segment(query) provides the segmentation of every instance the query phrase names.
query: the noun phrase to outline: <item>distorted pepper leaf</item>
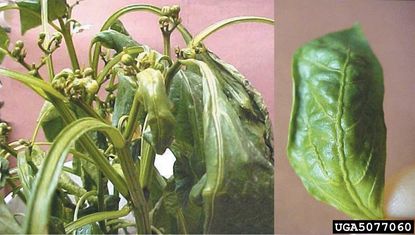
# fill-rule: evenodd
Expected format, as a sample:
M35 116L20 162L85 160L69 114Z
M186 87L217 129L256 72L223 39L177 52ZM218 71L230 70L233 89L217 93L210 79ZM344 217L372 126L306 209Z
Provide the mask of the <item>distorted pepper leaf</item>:
M124 25L120 20L116 20L110 27L110 29L114 30L118 32L127 36L130 36Z
M238 114L243 125L242 125L248 138L255 143L259 150L261 150L265 158L272 162L274 161L273 137L270 116L262 96L238 70L234 66L229 64L222 60L213 53L207 50L199 55L200 59L206 63L213 72L218 81L221 85L223 91L232 107Z
M97 42L101 43L104 47L115 50L118 54L122 51L124 47L141 46L141 45L129 36L125 34L112 29L102 31L97 34L96 35L92 41L92 43L96 43Z
M371 49L359 25L357 25L349 29L325 35L304 45L296 51L293 62L294 100L291 117L288 151L290 163L308 191L312 196L335 207L355 219L383 219L382 200L383 196L386 149L386 131L383 110L383 99L384 93L382 69L380 64Z
M187 60L182 63L198 66L200 75L203 79L203 100L204 108L203 117L204 139L204 151L206 166L206 182L202 191L204 212L204 233L273 233L273 191L274 173L272 162L264 157L261 150L247 136L237 113L228 102L220 84L211 69L204 62L193 60Z
M166 93L166 90L164 82L164 78L160 71L150 68L149 68L137 74L139 98L140 101L143 105L147 113L148 125L150 126L150 130L143 133L144 139L150 143L155 150L157 154L163 154L168 146L170 145L173 139L175 120L171 112L171 105Z

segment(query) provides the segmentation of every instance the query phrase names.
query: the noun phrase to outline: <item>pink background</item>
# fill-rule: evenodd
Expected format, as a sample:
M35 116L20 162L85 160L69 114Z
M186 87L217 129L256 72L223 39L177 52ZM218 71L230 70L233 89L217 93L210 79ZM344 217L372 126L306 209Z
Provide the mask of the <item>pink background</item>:
M75 47L82 67L87 66L88 50L91 39L99 30L105 20L118 9L129 4L151 4L160 6L177 4L181 6L181 12L182 22L192 34L196 34L206 27L218 21L231 17L253 15L274 18L274 0L253 0L249 1L243 0L221 1L212 0L196 1L184 0L180 1L142 0L126 0L122 1L104 0L81 0L81 5L76 7L73 12L73 17L83 24L92 24L91 28L74 36ZM252 84L263 94L273 119L274 98L274 27L269 25L248 23L233 26L224 29L209 37L205 42L208 48L215 52L218 56L234 66L252 82ZM40 109L43 102L34 92L20 84L7 78L1 78L4 87L0 89L0 100L5 101L5 106L1 110L0 118L12 123L13 131L10 140L21 138L30 139ZM158 17L148 13L140 12L123 16L121 19L130 33L138 42L146 44L162 52L162 37L158 25ZM28 51L28 62L38 61L40 54L36 44L39 29L29 31L24 36L20 36L18 11L10 12L12 32L10 36L12 44L19 39L24 41ZM63 68L70 67L70 61L66 53L66 49L63 45L54 55L55 71L59 71ZM1 66L16 70L24 71L20 65L6 58ZM182 39L176 31L172 40L172 47L179 45L183 47Z

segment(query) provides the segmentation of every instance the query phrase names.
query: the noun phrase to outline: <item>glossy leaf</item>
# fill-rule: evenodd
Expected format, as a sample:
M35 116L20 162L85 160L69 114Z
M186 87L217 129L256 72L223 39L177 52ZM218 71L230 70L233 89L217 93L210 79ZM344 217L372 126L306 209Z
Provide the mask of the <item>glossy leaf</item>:
M18 224L9 210L2 199L0 199L0 234L22 234L22 229L19 224Z
M70 145L74 143L80 136L89 131L103 131L111 138L112 142L116 148L124 146L124 141L118 130L106 124L91 118L84 118L76 121L67 126L56 139L51 147L47 156L36 178L35 184L33 188L32 195L29 201L25 221L25 231L33 233L47 233L47 220L50 208L50 201L56 188L63 164L69 150Z
M17 0L16 3L20 9L24 9L25 10L20 10L20 14L21 32L23 34L27 31L31 29L41 25L41 17L40 19L41 11L41 0ZM65 15L67 10L66 0L48 0L48 17L50 22L56 19ZM39 16L40 17L33 17L33 13Z
M4 29L1 26L0 28L0 48L4 50L2 50L0 50L0 65L3 60L6 54L5 51L3 51L6 50L7 52L10 41L8 36Z
M214 74L205 63L194 60L182 61L187 65L198 65L200 74L203 78L203 100L204 108L203 117L204 139L204 152L206 164L206 182L202 190L203 204L205 216L204 233L273 233L273 184L273 164L263 156L260 149L246 135L236 111L232 109Z
M149 68L137 74L139 98L140 101L143 105L147 114L148 124L151 130L143 132L144 139L150 143L156 152L158 154L162 154L171 143L173 139L173 132L175 124L174 118L171 112L171 105L166 93L163 76L160 71Z
M333 206L356 219L383 219L382 199L383 195L386 148L386 131L382 106L384 93L382 68L358 25L352 28L329 34L308 43L298 49L294 56L293 65L294 93L294 100L291 118L288 151L289 160L292 166L301 179L308 192L316 198Z

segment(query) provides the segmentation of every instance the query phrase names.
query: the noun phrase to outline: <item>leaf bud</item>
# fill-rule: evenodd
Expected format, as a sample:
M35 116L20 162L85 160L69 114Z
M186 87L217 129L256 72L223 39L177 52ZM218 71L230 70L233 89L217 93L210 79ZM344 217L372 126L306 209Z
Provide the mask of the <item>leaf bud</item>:
M124 54L121 58L121 62L124 64L128 66L132 66L136 64L136 62L134 58L130 55L128 54Z
M20 40L18 40L17 42L16 40L15 47L18 48L22 49L24 46L24 42Z

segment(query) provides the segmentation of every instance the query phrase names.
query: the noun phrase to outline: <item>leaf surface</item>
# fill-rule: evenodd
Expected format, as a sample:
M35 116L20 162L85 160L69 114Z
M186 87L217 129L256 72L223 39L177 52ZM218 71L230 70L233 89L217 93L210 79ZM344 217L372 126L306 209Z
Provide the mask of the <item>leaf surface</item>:
M289 160L292 166L301 179L308 192L316 198L333 206L356 219L383 219L382 199L383 194L386 148L386 131L383 114L383 97L384 93L382 69L380 64L371 49L359 26L329 34L308 43L298 49L294 56L293 65L294 93L294 100L291 118L288 151Z

